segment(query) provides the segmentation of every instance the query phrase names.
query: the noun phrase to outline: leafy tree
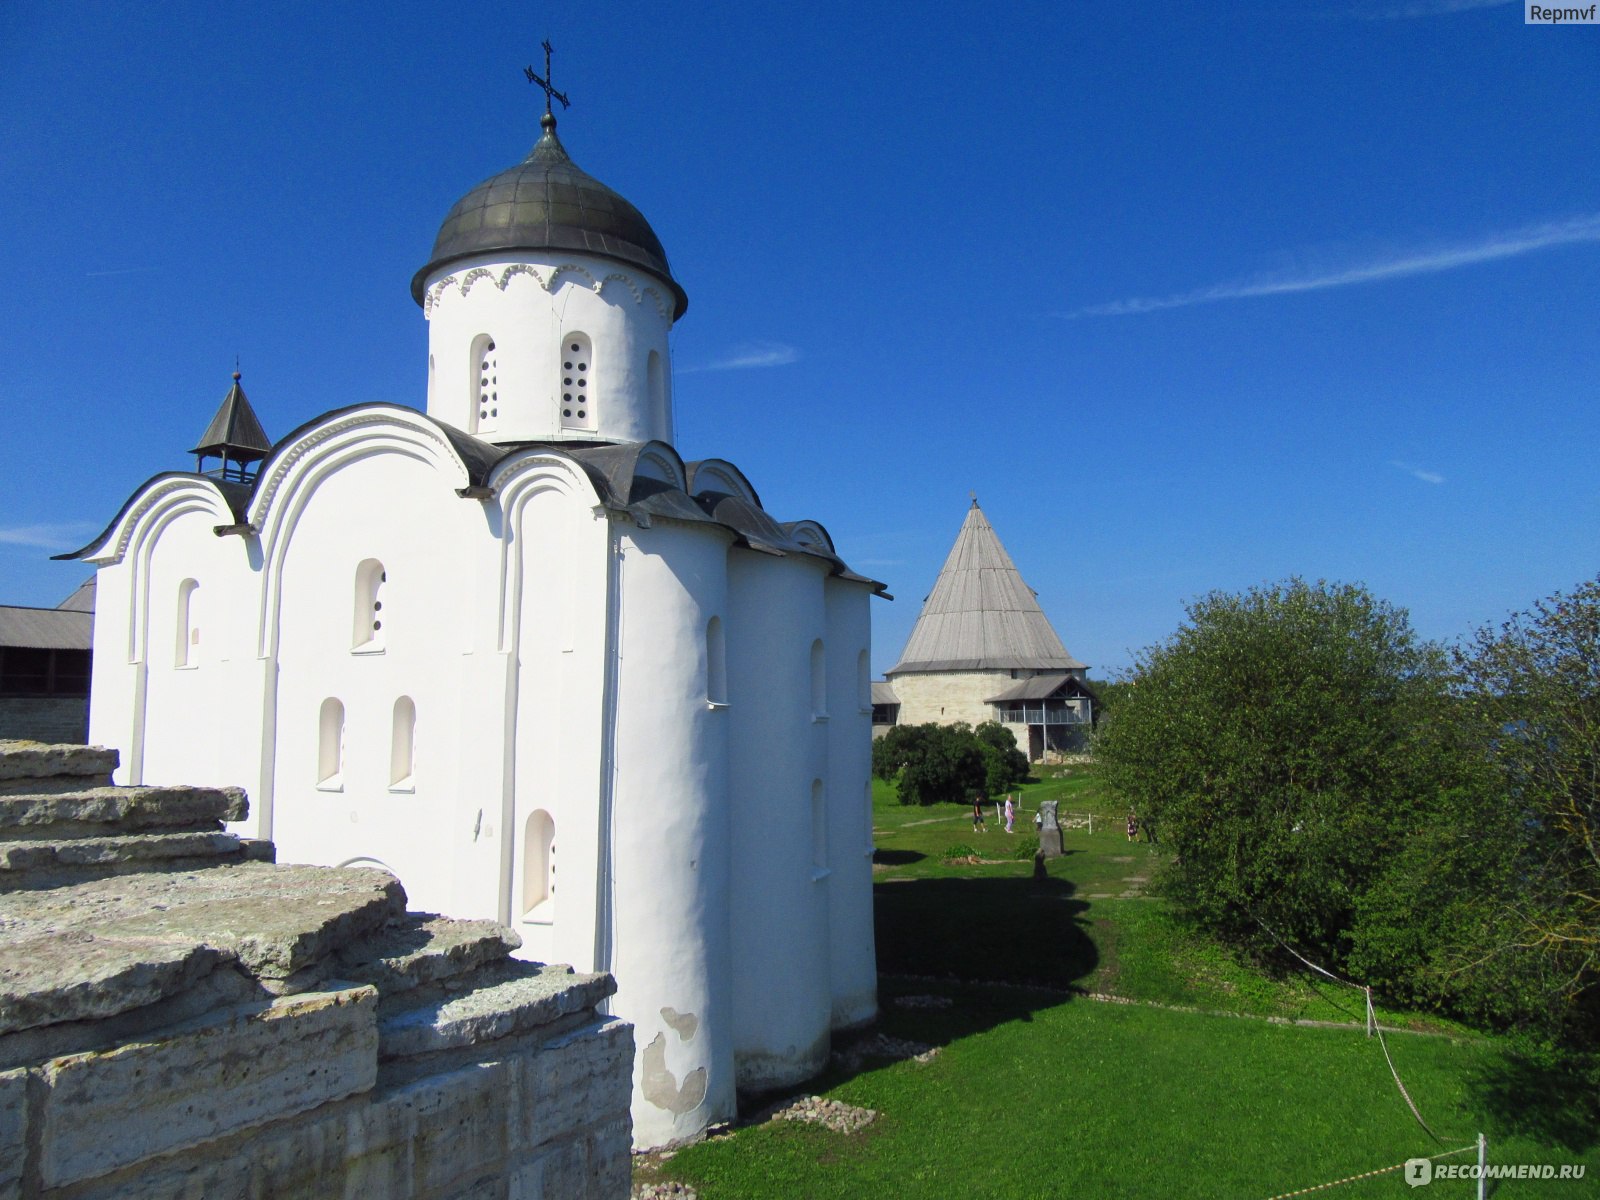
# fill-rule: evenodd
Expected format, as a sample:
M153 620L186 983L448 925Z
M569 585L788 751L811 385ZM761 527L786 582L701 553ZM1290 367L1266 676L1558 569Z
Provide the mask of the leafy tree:
M1600 577L1514 616L1499 629L1484 628L1454 654L1458 702L1453 712L1462 761L1479 765L1477 785L1448 793L1364 903L1355 938L1355 961L1391 990L1440 1003L1501 1024L1535 1024L1554 1034L1592 1041L1600 1035L1600 685L1600 584Z
M985 767L985 791L990 796L998 796L1027 781L1030 773L1030 766L1026 754L1019 749L1013 732L997 721L987 721L978 725L973 733L979 744Z
M896 782L900 803L926 805L941 802L966 802L985 785L987 767L981 743L967 724L959 723L949 726L933 724L895 726L873 744L873 771L879 778Z
M1131 680L1093 739L1098 769L1145 820L1153 820L1177 855L1163 876L1166 889L1199 920L1227 937L1265 949L1272 943L1264 927L1335 962L1342 958L1359 899L1416 820L1419 801L1447 787L1457 766L1436 731L1447 704L1444 655L1416 638L1404 612L1374 598L1361 587L1291 580L1238 595L1212 593L1189 606L1186 621L1170 639L1141 653Z

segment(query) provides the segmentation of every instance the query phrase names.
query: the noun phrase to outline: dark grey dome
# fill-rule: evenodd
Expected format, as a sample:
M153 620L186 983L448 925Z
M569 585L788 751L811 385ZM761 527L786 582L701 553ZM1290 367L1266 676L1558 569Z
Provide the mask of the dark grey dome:
M646 219L630 202L574 165L555 133L555 118L547 112L541 121L545 131L525 161L477 185L453 206L440 228L430 260L412 279L412 294L422 304L426 278L439 268L462 258L489 252L517 250L567 250L595 255L647 270L671 285L676 298L674 320L687 311L687 295L671 274L664 249Z

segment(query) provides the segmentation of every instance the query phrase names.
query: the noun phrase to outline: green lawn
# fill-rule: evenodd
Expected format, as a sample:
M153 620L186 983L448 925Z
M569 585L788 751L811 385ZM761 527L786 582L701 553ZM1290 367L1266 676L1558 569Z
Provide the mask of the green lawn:
M691 1183L705 1200L849 1197L1266 1197L1440 1151L1405 1109L1377 1043L1356 1029L1297 1026L1222 1014L1360 1023L1360 997L1297 978L1269 979L1177 926L1146 887L1163 849L1125 840L1119 814L1083 771L1066 770L1027 787L1016 834L974 833L966 810L903 808L883 784L875 792L876 899L884 1033L942 1047L933 1063L885 1063L851 1074L840 1068L806 1089L882 1114L863 1132L848 1136L791 1121L754 1125L678 1152L659 1173ZM1429 1124L1448 1138L1488 1134L1492 1162L1584 1162L1589 1173L1583 1182L1502 1181L1490 1187L1495 1197L1594 1195L1600 1164L1591 1093L1580 1081L1531 1065L1503 1040L1397 1033L1388 1037L1397 1066ZM1032 833L1032 808L1055 797L1068 812L1095 812L1095 830L1068 829L1065 853L1036 881L1030 861L1012 857ZM1339 1198L1473 1195L1473 1183L1444 1181L1414 1192L1394 1173L1317 1194ZM947 1009L900 1007L897 997L930 994L953 998ZM983 863L946 864L943 852L960 843L978 850ZM1447 1029L1443 1023L1385 1011L1384 1023ZM1121 1005L1082 998L1081 992L1108 993L1146 1003Z

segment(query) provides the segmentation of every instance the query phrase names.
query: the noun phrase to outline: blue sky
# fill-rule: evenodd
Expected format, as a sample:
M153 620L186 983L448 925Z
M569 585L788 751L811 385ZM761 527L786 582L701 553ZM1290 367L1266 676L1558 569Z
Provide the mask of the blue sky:
M898 600L875 604L875 668L892 664L975 493L1071 650L1106 675L1178 625L1186 598L1297 574L1358 582L1409 610L1423 634L1448 640L1600 569L1600 119L1600 27L1526 27L1519 5L1437 0L1230 4L814 4L142 5L19 1L0 7L0 225L11 289L0 331L0 602L54 605L83 571L46 560L99 530L141 480L185 466L240 357L247 391L273 437L330 408L373 399L421 405L427 329L407 287L455 198L523 155L536 136L540 96L520 74L547 35L556 45L556 81L574 100L560 131L575 161L639 205L661 237L692 303L674 338L680 452L737 461L779 518L822 520L851 564L888 582Z

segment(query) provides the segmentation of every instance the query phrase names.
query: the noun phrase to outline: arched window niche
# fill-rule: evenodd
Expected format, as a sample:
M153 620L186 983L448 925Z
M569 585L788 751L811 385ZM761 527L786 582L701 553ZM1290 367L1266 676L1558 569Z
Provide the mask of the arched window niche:
M329 697L322 702L319 715L317 784L318 790L343 791L343 777L345 711L341 700Z
M724 709L728 706L726 656L726 646L723 625L720 616L712 616L706 626L706 697L708 707L714 710Z
M553 924L556 886L555 837L555 824L550 814L543 809L534 811L527 819L523 833L522 908L524 921Z
M592 430L597 428L595 376L591 339L585 333L568 333L563 338L558 359L559 369L560 424L563 429Z
M198 584L195 579L189 578L182 581L178 588L175 658L175 667L182 669L195 668L199 664L200 638Z
M354 652L367 653L381 652L385 646L384 623L384 595L387 578L383 563L376 559L365 559L358 565L355 579L352 622L352 648Z
M469 361L469 398L468 431L474 434L492 432L498 424L498 355L495 340L489 334L479 334L473 339Z
M826 669L824 646L821 639L815 639L811 645L810 659L811 706L814 720L827 720Z
M393 707L389 790L393 792L415 792L415 744L416 710L414 701L409 696L400 696Z

